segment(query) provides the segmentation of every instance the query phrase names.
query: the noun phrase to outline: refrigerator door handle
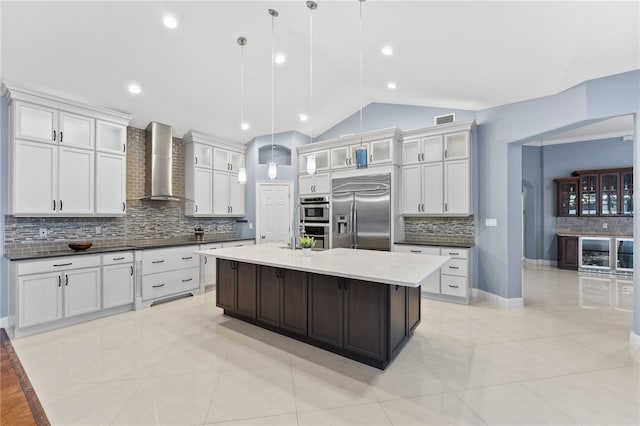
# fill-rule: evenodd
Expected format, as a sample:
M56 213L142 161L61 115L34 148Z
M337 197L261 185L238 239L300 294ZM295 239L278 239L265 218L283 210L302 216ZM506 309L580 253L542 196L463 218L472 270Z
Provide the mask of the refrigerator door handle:
M354 207L355 201L352 201L350 207L350 219L349 221L351 229L348 230L348 231L350 235L350 243L352 250L354 247L355 242L354 229Z
M358 247L358 236L357 231L358 233L357 222L357 215L358 217L357 208L357 201L354 201L353 204L353 231L352 229L353 235L354 244L353 248L357 249Z

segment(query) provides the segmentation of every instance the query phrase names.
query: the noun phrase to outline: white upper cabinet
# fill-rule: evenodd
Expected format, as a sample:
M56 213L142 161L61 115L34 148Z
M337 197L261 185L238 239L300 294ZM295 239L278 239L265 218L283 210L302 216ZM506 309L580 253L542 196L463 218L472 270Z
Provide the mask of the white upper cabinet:
M211 169L213 165L212 161L213 149L211 146L203 144L195 143L193 145L193 156L192 160L194 165L198 167L206 168Z
M126 127L131 117L125 114L83 104L6 84L2 88L9 101L10 111L11 138L9 146L9 163L10 213L17 216L65 216L122 215L126 191ZM118 154L121 158L114 161L112 157L99 155L101 153ZM104 176L95 174L105 172ZM96 201L96 190L99 197Z
M445 160L451 160L468 158L469 154L469 132L459 132L444 135L444 154Z
M331 185L330 176L327 172L323 174L305 175L299 177L299 184L298 189L299 195L327 194L331 192Z
M101 120L96 120L96 150L100 152L108 152L108 153L124 155L126 154L126 146L127 130L126 126Z
M14 108L13 132L14 138L24 139L41 142L47 142L54 143L54 136L57 142L57 131L58 115L58 111L54 109L36 105L21 102L17 101Z
M347 145L348 146L344 146L333 148L332 147L330 157L331 159L331 169L337 169L346 168L350 167L351 157L351 147Z
M474 122L468 122L440 127L413 130L406 133L406 139L402 144L402 189L401 212L405 215L428 215L465 216L473 214L471 206L471 155L470 138Z
M316 165L316 172L328 171L330 168L330 150L324 150L316 151L312 153L302 154L299 155L299 163L298 165L300 174L303 174L307 173L307 158L311 155L315 155Z
M185 215L197 217L232 216L244 216L245 212L246 194L245 185L238 182L238 169L245 167L245 155L242 146L235 147L209 136L191 131L184 135L185 151L185 193L187 200L185 204Z
M95 139L95 119L90 117L69 113L64 111L60 111L58 116L59 124L58 128L59 130L58 141L61 145L87 149L94 149Z
M393 139L383 139L385 140L373 141L369 143L370 150L369 151L369 163L373 165L392 162L394 159L394 143Z
M113 154L101 152L96 152L96 175L95 211L97 215L112 216L121 216L125 215L126 209L126 157L120 154Z

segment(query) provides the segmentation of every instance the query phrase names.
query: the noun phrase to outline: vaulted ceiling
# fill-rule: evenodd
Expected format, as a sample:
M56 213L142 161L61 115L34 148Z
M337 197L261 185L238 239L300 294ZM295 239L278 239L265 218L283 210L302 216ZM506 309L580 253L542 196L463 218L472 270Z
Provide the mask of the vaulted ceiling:
M274 23L274 51L286 55L284 64L274 66L274 132L293 130L318 135L371 101L476 110L556 93L587 80L640 68L640 7L638 2L551 2L365 1L318 1L318 8L312 12L301 1L114 2L1 2L1 79L134 114L133 126L144 127L151 119L173 125L176 137L191 129L244 143L255 136L272 133L271 82L272 18L266 11L272 7L280 12ZM240 130L240 49L235 39L246 36L244 116L251 128ZM310 12L313 16L313 103L310 109L309 70ZM171 31L162 25L165 14L175 17L179 26ZM132 81L141 85L142 93L133 96L126 89ZM362 97L360 93L360 48L363 53ZM394 49L390 57L380 53L384 45ZM299 113L310 114L310 121L300 122ZM359 9L362 5L362 38L359 31ZM393 81L398 87L391 91L386 84Z

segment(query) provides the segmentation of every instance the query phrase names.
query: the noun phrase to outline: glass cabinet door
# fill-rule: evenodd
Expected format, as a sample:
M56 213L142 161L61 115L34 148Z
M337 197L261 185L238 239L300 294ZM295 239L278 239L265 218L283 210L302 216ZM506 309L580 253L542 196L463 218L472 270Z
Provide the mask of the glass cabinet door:
M633 207L633 170L628 172L622 172L621 177L621 214L626 215L633 215L634 210Z
M596 173L591 175L584 175L580 176L581 193L580 204L580 215L585 216L593 215L594 216L598 214L597 204L598 176Z
M601 215L618 215L618 194L619 174L615 173L603 173L600 180L601 186L600 201L601 199Z
M578 178L573 179L556 179L558 196L557 203L557 216L577 216L578 212Z

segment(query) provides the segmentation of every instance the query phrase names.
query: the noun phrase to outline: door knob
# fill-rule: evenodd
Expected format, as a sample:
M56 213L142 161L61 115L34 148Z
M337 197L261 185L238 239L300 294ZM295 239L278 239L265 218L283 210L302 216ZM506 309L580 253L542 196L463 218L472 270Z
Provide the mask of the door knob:
M261 235L261 239L265 239L266 238L265 235Z

